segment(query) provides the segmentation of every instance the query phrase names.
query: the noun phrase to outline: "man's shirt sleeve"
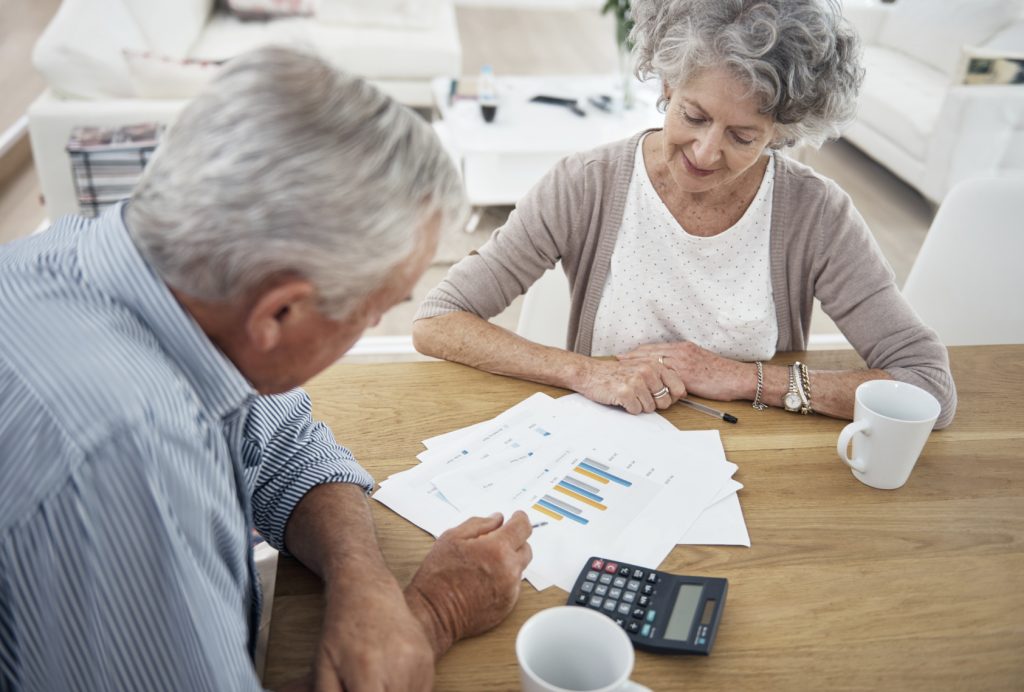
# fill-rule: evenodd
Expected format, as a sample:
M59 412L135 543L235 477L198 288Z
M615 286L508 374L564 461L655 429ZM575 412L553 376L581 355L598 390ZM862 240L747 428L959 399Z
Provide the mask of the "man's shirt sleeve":
M338 444L327 426L312 419L310 400L304 391L297 389L280 395L256 397L250 411L243 434L245 475L251 497L255 527L271 545L283 551L285 527L296 505L309 490L324 483L350 483L358 485L370 493L375 481L356 461L349 450Z

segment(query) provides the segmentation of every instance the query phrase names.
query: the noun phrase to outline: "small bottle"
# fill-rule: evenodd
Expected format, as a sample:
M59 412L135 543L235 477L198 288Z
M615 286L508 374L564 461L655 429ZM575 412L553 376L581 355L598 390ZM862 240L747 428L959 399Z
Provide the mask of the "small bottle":
M497 88L493 70L490 65L484 65L481 69L478 82L478 99L481 109L482 116L485 121L489 123L493 121L495 117L498 104Z

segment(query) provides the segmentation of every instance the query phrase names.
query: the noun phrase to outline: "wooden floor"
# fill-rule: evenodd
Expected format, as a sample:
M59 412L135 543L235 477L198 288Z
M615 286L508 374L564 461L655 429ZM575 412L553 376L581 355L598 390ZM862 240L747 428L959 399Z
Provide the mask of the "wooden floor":
M483 64L491 64L497 74L576 74L614 71L617 67L612 19L588 10L531 10L482 7L458 7L457 15L463 51L463 73L475 76ZM841 141L802 155L804 161L838 182L849 193L872 230L901 283L907 275L934 215L934 209L917 192L853 147ZM57 0L0 0L0 27L4 27L0 55L8 58L0 84L0 93L15 95L13 99L4 99L0 115L14 120L42 88L42 79L32 71L28 59L33 40L58 4ZM510 208L490 208L475 233L456 233L444 238L434 263L415 289L411 300L396 306L368 336L408 335L413 312L425 293L443 277L449 266L486 240L492 230L504 222ZM37 182L25 145L6 178L0 165L0 243L33 232L44 219ZM818 310L811 329L817 335L837 334L835 326ZM503 326L513 329L518 318L519 300L495 320Z
M44 80L31 65L31 51L36 40L60 4L60 0L0 0L0 98L0 134L12 127L25 113L28 106L44 88ZM35 172L31 165L31 154L27 141L23 141L0 159L0 243L22 236L37 228L44 218Z

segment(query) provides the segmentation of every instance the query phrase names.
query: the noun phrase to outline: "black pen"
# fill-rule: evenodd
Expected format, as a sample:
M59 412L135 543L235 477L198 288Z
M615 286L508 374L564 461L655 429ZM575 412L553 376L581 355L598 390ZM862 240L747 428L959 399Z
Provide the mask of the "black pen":
M678 399L678 403L683 404L713 417L718 418L726 422L735 424L739 421L735 416L712 408L685 398Z

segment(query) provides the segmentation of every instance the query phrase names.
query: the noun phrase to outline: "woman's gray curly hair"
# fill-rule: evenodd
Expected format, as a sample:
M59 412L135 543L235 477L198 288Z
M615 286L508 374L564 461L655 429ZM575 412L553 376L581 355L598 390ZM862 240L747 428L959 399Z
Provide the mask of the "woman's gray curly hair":
M748 84L761 101L761 112L774 118L777 135L771 146L779 148L803 142L818 147L827 139L838 137L841 127L851 120L856 110L856 97L864 75L860 62L860 42L854 29L842 16L838 0L635 0L631 11L635 24L631 33L638 77L644 80L654 75L671 88L682 84L702 69L724 67ZM658 107L664 107L668 100L662 97Z

